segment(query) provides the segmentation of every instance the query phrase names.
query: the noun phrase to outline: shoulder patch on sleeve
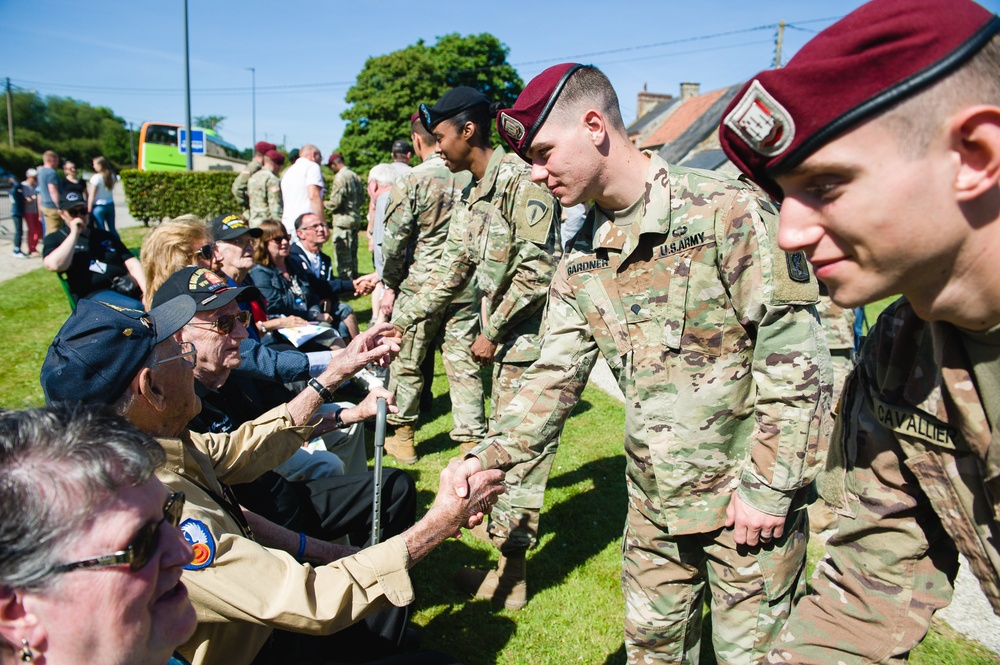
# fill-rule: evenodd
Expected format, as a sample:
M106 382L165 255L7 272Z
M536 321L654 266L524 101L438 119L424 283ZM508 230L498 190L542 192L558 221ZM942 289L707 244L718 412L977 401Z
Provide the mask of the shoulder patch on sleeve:
M758 201L760 216L765 225L772 254L772 278L774 282L773 297L774 304L816 304L819 299L819 285L803 251L787 253L778 246L779 213L776 207L764 196L760 194Z
M184 570L197 570L207 567L214 561L216 550L215 540L206 524L202 521L188 518L184 520L179 527L184 537L192 547L194 551L192 562L185 566Z
M552 194L533 183L520 190L515 209L515 232L516 236L538 244L545 244L548 240L557 205Z

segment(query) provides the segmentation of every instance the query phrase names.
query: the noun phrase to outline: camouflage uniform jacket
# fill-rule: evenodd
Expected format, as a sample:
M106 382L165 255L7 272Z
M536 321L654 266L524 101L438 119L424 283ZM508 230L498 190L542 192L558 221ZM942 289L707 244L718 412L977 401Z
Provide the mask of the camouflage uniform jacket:
M281 222L283 210L280 180L271 170L262 168L251 176L248 185L249 208L250 212L248 220L251 226L256 227L269 218Z
M382 280L387 288L413 295L442 261L450 222L454 208L460 204L462 193L471 182L471 174L467 170L454 175L437 152L397 180L390 191L385 217L385 228L382 247L384 263ZM477 289L467 287L466 292L455 298L456 302L470 302L477 297Z
M344 167L334 176L328 201L323 205L332 212L332 223L334 227L355 230L362 228L362 221L361 212L364 207L366 191L363 183L359 176L348 168Z
M255 173L262 169L262 165L255 160L251 160L246 166L237 176L232 185L231 189L232 193L241 209L245 212L249 210L248 185L250 177Z
M485 467L509 468L536 455L558 434L584 387L598 351L606 358L626 398L625 449L630 506L672 534L701 533L723 527L733 490L749 505L771 515L783 515L798 504L818 469L824 449L820 434L829 410L831 365L813 305L819 292L802 254L787 255L776 247L777 213L752 185L710 172L671 166L653 154L648 170L642 219L622 229L591 210L585 228L594 229L593 239L581 238L560 264L550 289L540 358L523 375L521 388L497 422L497 432L473 451Z
M821 475L820 490L824 498L845 515L854 517L861 498L879 492L879 488L857 486L849 469L861 444L902 458L902 463L915 477L915 485L884 491L924 495L928 501L918 501L918 507L931 505L945 530L968 560L995 612L1000 615L1000 442L995 423L989 422L979 395L959 331L947 323L929 323L920 319L906 300L902 298L884 312L860 352L858 365L845 386L825 474ZM922 522L920 513L909 513L915 525Z
M558 232L559 204L547 189L530 181L528 167L520 158L497 147L490 159L482 179L463 192L463 206L456 210L448 235L443 260L414 297L394 316L393 323L404 329L443 310L473 277L487 299L488 317L482 328L483 335L500 346L495 355L497 362L531 362L538 357L539 341L538 334L548 287L562 252Z

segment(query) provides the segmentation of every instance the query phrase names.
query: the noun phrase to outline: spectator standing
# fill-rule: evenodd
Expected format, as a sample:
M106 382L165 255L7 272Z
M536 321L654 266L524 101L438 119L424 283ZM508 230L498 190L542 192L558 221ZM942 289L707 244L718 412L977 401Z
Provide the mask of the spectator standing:
M35 253L38 242L42 237L42 228L39 213L37 189L38 185L37 172L33 167L26 170L26 180L21 183L23 190L24 200L23 219L27 229L27 257Z
M37 170L38 182L38 200L39 210L45 221L45 234L48 235L64 227L65 223L59 213L59 205L61 198L58 176L56 170L59 163L59 155L50 149L43 153L43 165Z
M12 174L9 179L10 190L9 195L11 202L11 215L14 229L13 248L12 253L15 258L23 259L28 257L21 250L23 227L23 219L25 206L24 191L24 186Z
M88 210L94 217L97 227L114 235L118 236L115 226L115 210L113 196L113 190L115 182L115 174L109 161L103 156L98 156L93 159L94 174L90 179L88 186Z
M263 167L251 176L247 188L249 203L249 223L252 228L258 228L264 220L271 219L280 220L283 213L283 206L279 174L285 160L284 155L276 150L271 150L265 153Z
M78 194L82 199L87 200L88 196L88 183L79 179L76 166L74 162L67 160L63 166L63 176L60 180L59 187L62 196L70 192Z
M359 276L357 260L358 236L361 226L361 210L364 204L365 188L359 176L346 166L343 157L340 153L334 153L329 157L328 164L335 174L331 189L329 200L325 203L325 207L332 212L332 229L331 233L339 278L352 280Z
M295 235L294 223L299 216L306 213L312 213L325 222L325 216L323 204L325 185L320 165L322 159L321 152L315 145L307 144L301 148L300 158L281 175L281 190L283 205L282 223L289 234Z
M246 166L237 176L233 183L231 190L234 197L241 210L245 218L249 213L249 195L248 190L249 180L255 173L261 169L264 163L264 156L268 151L276 150L276 145L262 141L255 144L253 158L248 162Z

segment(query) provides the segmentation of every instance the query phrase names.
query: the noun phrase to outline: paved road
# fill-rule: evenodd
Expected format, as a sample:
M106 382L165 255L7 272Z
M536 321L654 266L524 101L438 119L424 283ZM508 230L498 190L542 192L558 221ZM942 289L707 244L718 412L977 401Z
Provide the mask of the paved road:
M0 235L0 282L42 267L41 252L43 244L40 240L36 256L26 259L18 259L12 256L12 222L8 217L0 221L4 231ZM115 185L114 194L116 213L116 228L125 228L142 225L133 219L129 213L124 197L123 189L120 182ZM44 228L44 220L42 222Z

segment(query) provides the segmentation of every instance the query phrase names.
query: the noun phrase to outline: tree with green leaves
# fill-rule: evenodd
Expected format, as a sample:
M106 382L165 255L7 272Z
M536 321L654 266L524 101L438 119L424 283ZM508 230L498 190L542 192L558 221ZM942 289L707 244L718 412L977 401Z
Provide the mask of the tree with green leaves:
M478 89L492 100L511 106L523 87L523 82L512 65L507 62L509 48L489 33L462 37L456 33L440 37L432 47L422 41L390 54L369 58L345 99L352 105L340 115L348 122L338 150L352 169L363 175L375 164L390 161L390 148L393 140L410 137L409 119L421 103L432 104L451 88L464 85Z
M195 116L193 120L193 124L198 127L212 130L218 132L226 119L226 116L212 115L207 115L203 116Z

